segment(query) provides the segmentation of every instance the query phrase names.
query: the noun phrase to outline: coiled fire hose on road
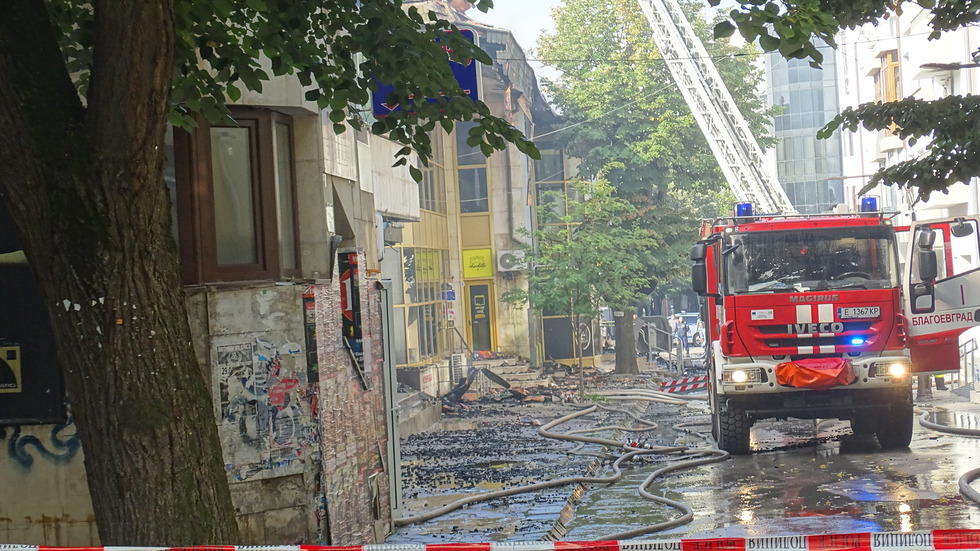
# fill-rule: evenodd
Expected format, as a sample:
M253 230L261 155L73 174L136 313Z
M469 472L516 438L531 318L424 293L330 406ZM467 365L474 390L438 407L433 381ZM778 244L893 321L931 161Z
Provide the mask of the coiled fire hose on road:
M621 449L625 452L612 463L613 474L606 477L593 477L585 476L569 477L465 497L423 514L395 519L393 524L398 527L427 521L468 505L512 495L572 484L609 484L619 481L622 477L621 463L643 455L657 454L680 455L677 461L650 474L639 488L639 495L682 511L681 517L664 522L609 536L604 539L623 539L667 529L690 522L693 518L693 510L685 504L659 496L652 495L645 490L658 476L677 470L723 460L728 457L728 453L720 450L693 450L687 446L657 447L638 449L623 445L621 441L596 437L578 435L584 432L594 432L600 430L617 429L630 432L644 432L657 428L656 423L641 419L631 412L593 405L558 418L540 427L537 432L544 437L575 442L597 444ZM625 413L633 418L641 427L610 426L578 430L568 433L549 432L555 427L580 417L594 413L600 409ZM630 399L642 401L654 401L675 404L685 404L688 400L653 391L640 390L632 391L604 391L599 394L611 399Z

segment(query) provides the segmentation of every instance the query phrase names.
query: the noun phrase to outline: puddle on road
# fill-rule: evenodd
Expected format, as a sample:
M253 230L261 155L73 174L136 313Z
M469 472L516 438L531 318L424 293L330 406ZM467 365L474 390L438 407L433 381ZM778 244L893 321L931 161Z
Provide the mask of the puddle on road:
M927 419L935 423L953 428L980 430L980 417L973 414L940 409L932 413Z
M771 424L760 423L753 427L753 454L669 475L650 487L650 493L681 501L694 510L694 521L671 530L640 536L652 540L685 537L732 537L971 528L980 525L980 512L972 502L965 502L958 492L958 477L975 466L980 454L980 440L939 434L916 425L913 442L909 450L882 451L873 437L852 436L846 422L791 421ZM653 468L630 473L621 484L591 490L580 503L564 539L571 541L602 539L613 533L678 518L682 512L639 498L636 487ZM965 419L943 423L969 422Z

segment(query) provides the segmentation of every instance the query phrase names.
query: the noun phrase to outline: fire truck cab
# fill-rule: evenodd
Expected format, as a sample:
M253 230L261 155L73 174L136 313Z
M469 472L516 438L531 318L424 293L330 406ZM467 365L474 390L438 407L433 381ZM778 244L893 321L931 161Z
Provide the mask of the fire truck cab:
M734 216L704 222L700 239L692 249L692 287L702 298L702 314L707 332L707 360L713 436L720 448L736 455L751 451L751 426L757 419L834 418L849 420L854 434L875 434L882 449L908 447L914 423L912 388L914 373L958 371L958 335L980 318L980 280L968 285L980 272L949 261L950 239L961 233L975 265L980 257L977 222L973 219L896 229L889 220L894 213L882 213L870 202L862 213L807 215L753 215L750 204L739 204ZM899 251L899 234L913 236L908 253ZM937 262L937 252L944 253L943 262ZM900 258L908 255L912 262L904 263Z

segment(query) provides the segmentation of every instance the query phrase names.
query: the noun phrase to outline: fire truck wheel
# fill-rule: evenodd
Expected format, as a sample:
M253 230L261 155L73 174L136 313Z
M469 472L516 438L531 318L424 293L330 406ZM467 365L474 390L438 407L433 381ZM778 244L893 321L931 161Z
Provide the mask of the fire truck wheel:
M727 451L733 455L744 455L749 453L751 421L741 410L730 408L724 413L720 413L716 416L718 425L718 435L717 442L720 449Z
M898 449L908 447L911 442L914 422L914 415L911 388L893 402L886 413L882 415L876 432L878 441L882 449Z
M849 420L853 435L870 435L875 433L877 429L880 416L876 413L868 412L862 412L859 417L856 417Z

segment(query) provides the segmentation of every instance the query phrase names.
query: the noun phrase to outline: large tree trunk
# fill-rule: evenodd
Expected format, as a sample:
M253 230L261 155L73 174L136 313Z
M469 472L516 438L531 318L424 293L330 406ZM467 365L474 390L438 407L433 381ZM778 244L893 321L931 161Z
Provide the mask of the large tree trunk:
M637 361L636 346L636 335L632 310L628 308L621 316L614 316L614 332L616 343L616 351L615 374L638 374L639 370Z
M19 0L8 4L0 21L0 189L1 199L18 227L26 254L44 296L64 373L70 408L83 443L88 480L103 545L171 546L236 542L238 533L207 383L194 357L178 268L178 258L170 226L169 199L162 176L165 123L172 77L174 33L172 0L94 2L96 47L87 106L82 105L66 71L43 0Z

